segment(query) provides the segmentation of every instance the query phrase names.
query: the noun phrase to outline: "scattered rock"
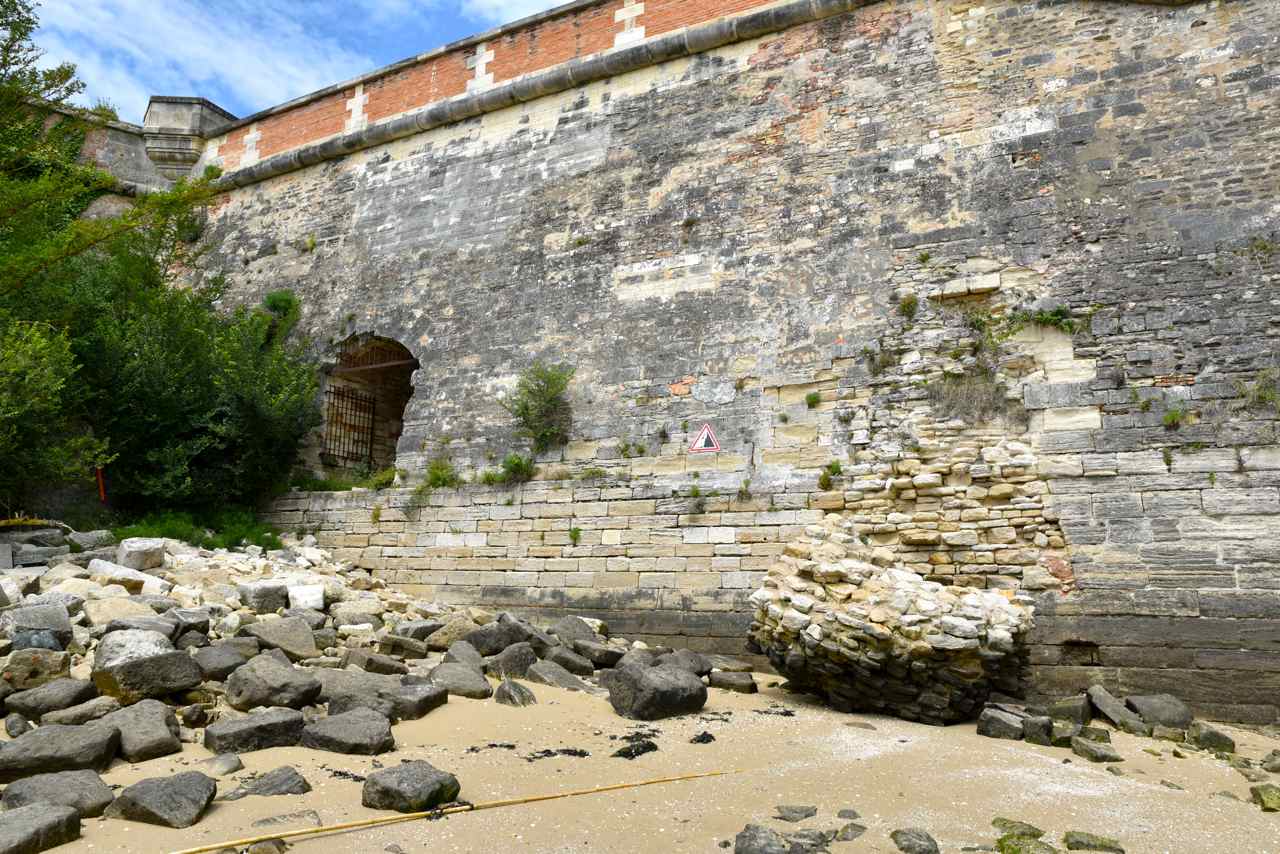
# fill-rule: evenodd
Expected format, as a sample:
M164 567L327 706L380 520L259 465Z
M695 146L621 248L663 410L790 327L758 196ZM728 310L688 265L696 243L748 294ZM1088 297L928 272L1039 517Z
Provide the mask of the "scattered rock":
M564 646L556 646L549 650L546 656L546 660L558 665L574 675L590 677L594 672L594 665L584 657Z
M1146 736L1151 735L1151 727L1138 715L1129 709L1101 685L1092 685L1087 692L1090 702L1098 712L1118 729L1135 735Z
M159 697L192 688L200 684L203 678L200 668L187 652L175 650L167 636L157 632L142 630L125 630L107 634L101 639L95 652L92 676L94 684L101 694L117 697L124 705L151 697Z
M987 706L982 712L977 722L977 731L979 735L994 738L1014 740L1021 740L1023 736L1023 719L1011 713Z
M1260 806L1263 812L1275 812L1280 811L1280 787L1272 783L1264 783L1250 787L1251 798L1252 802Z
M97 694L93 684L87 681L69 678L59 678L36 688L11 694L5 699L6 709L16 712L31 720L40 721L44 714L68 708L94 698Z
M238 585L238 592L241 600L245 606L258 614L273 614L278 611L289 607L288 585L282 581L265 580L251 582Z
M596 640L575 640L572 644L575 651L590 662L598 669L615 667L627 650L601 643Z
M279 619L263 620L252 624L241 630L247 635L257 639L263 649L280 649L294 662L317 657L322 653L316 645L312 630L305 620L298 617L288 617Z
M32 854L62 845L78 839L80 835L80 816L73 807L45 802L32 804L5 811L0 822L0 851L16 854Z
M117 751L120 741L120 734L117 728L99 722L78 726L52 725L42 726L0 746L0 782L10 782L37 774L86 769L102 772L108 768Z
M492 696L493 692L492 686L481 672L468 665L456 663L443 663L430 670L429 677L433 684L446 689L449 694L474 699L486 699Z
M1109 762L1119 762L1123 760L1113 746L1108 743L1096 741L1079 736L1071 739L1071 749L1075 754L1092 762L1102 763Z
M1028 823L1001 817L997 817L992 820L991 824L1004 835L1037 839L1044 835L1045 831Z
M1236 749L1235 741L1224 732L1202 721L1194 721L1188 726L1187 737L1188 742L1204 749L1227 753L1234 753Z
M850 822L841 827L834 838L837 841L852 841L858 839L867 832L867 827L856 822Z
M746 694L753 694L758 692L758 687L751 673L740 672L712 671L709 675L710 687Z
M59 678L68 676L70 671L70 657L66 652L49 650L40 648L27 648L12 652L4 669L4 680L13 691L22 691L38 687Z
M699 744L707 744L715 742L715 736L708 731L704 731L690 738L690 743Z
M1179 730L1186 730L1191 724L1193 716L1189 707L1175 696L1167 694L1128 696L1125 700L1126 706L1138 714L1144 722L1153 727L1157 725Z
M455 775L439 770L426 761L407 761L398 766L375 771L366 778L362 792L362 805L368 808L412 812L424 811L455 799L460 792L460 785Z
M127 761L138 762L180 752L179 724L172 708L157 700L148 699L106 715L101 719L103 723L117 727L121 732L120 753Z
M572 645L576 640L598 641L600 637L588 622L581 617L573 616L567 616L562 618L551 627L549 631L558 637L563 644Z
M518 642L510 646L485 661L485 672L497 678L509 677L514 678L524 678L527 674L529 667L537 663L538 659L531 645L526 642Z
M940 854L938 846L932 836L922 829L915 828L897 829L891 833L891 839L902 854Z
M777 832L769 828L755 824L747 824L745 828L735 836L734 847L734 854L790 854L790 844Z
M1280 773L1280 749L1271 751L1261 762L1261 766L1265 770L1272 773Z
M321 690L321 684L316 678L269 654L264 653L257 656L233 672L226 682L226 702L234 709L247 710L261 706L299 708L315 701Z
M393 750L395 743L388 718L371 709L357 708L351 711L317 720L304 728L301 738L301 746L347 754L373 755Z
M571 673L562 666L551 660L542 660L530 666L524 677L529 681L569 690L584 691L588 690L588 686L580 679Z
M444 651L449 650L452 644L462 639L475 631L478 627L471 619L462 614L455 614L448 619L443 626L428 636L427 641L429 649L435 651Z
M163 539L157 538L129 538L124 540L118 545L116 553L116 563L120 565L134 570L143 571L162 567L164 563L165 543Z
M1068 850L1098 851L1113 854L1125 854L1125 850L1117 840L1080 831L1068 831L1064 836L1064 843Z
M1048 716L1056 720L1066 720L1071 721L1081 726L1088 726L1092 720L1092 708L1088 696L1084 694L1080 694L1058 700L1051 704L1047 710Z
M120 818L175 828L184 828L194 825L203 814L216 794L216 784L213 779L198 771L188 771L165 777L157 777L146 779L125 788L104 813L110 818Z
M234 646L227 644L216 644L198 649L191 655L202 673L204 678L216 681L223 681L237 669L245 664L249 659Z
M31 730L31 725L26 717L16 712L7 715L4 723L6 734L11 738L16 738Z
M490 656L498 654L511 645L525 641L526 635L518 623L513 622L495 621L474 630L462 638L473 647L483 656Z
M291 709L273 709L240 718L224 720L205 728L203 743L205 747L216 753L242 753L274 747L297 745L301 739L304 724L302 713Z
M799 822L816 815L818 811L816 806L806 805L778 805L776 808L777 814L775 818L788 822L794 823Z
M197 763L210 775L216 777L224 777L244 769L243 763L238 755L234 753L223 753Z
M707 676L712 672L712 663L707 657L688 649L680 649L655 657L654 666L668 665L687 670L700 677Z
M243 783L236 789L219 799L233 801L252 795L263 796L298 795L309 793L312 788L306 779L292 766L282 766Z
M67 609L63 604L38 604L14 608L0 614L0 624L8 628L11 636L15 638L23 633L46 633L54 638L56 650L64 649L72 640L72 628Z
M93 770L76 770L35 775L12 783L5 788L2 800L4 812L0 825L7 822L11 811L30 804L43 803L72 807L82 819L101 815L115 797L110 789ZM10 850L0 846L0 851Z
M527 687L510 679L504 679L495 691L493 696L498 703L509 706L522 707L537 704L537 699L533 692Z
M686 670L668 666L643 667L629 666L613 671L607 685L610 703L618 714L632 719L651 720L696 712L704 707L707 697L706 688L698 677Z

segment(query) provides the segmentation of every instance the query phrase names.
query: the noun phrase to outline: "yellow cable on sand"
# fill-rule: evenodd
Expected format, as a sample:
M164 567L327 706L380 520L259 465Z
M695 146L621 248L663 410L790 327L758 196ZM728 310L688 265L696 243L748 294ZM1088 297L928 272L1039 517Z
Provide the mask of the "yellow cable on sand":
M464 804L419 812L372 818L319 827L273 833L181 850L172 854L204 854L229 848L234 849L273 839L285 839L396 823L455 814L606 792L681 781L740 773L736 770L706 772L648 780L634 783L625 783L559 793L507 799L473 804Z

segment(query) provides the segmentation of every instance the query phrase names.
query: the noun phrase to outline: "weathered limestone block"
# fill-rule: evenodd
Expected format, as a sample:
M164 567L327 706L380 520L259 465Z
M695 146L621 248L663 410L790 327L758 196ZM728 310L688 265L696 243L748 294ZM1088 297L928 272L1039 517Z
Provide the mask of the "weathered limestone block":
M755 612L748 640L797 686L823 697L838 709L881 712L939 725L975 716L992 690L1020 694L1019 674L1024 656L1024 638L1032 623L1032 607L1003 592L944 586L902 569L875 565L871 550L860 545L854 534L856 522L829 514L821 524L807 527L801 540L787 547L790 554L824 555L821 563L783 555L768 573L761 588L749 598Z

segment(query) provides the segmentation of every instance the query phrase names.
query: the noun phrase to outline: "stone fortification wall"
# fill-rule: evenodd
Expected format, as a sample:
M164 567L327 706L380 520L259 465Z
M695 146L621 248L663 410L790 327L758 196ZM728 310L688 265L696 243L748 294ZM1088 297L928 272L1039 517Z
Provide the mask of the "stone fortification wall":
M1158 6L1090 2L883 2L608 78L311 165L233 191L212 221L202 275L226 275L232 302L290 286L305 298L301 329L325 360L352 334L369 333L402 342L419 362L396 461L412 483L434 455L476 471L518 444L498 399L534 358L574 363L574 442L543 464L543 478L603 468L609 496L585 483L527 486L508 506L474 487L431 496L457 520L421 513L369 522L378 496L286 498L279 514L350 542L373 567L459 598L525 597L532 605L582 595L618 615L725 613L745 622L750 587L724 587L728 573L762 573L789 526L732 514L846 512L873 544L933 581L1024 587L1040 596L1031 652L1037 690L1057 693L1101 681L1127 692L1173 688L1207 714L1272 720L1280 681L1280 457L1275 390L1280 162L1271 114L1280 85L1280 6L1261 0ZM630 542L606 543L613 502L655 502L627 519ZM685 452L702 422L713 424L724 450L709 464ZM524 507L557 505L565 516L524 515ZM738 488L748 481L754 507L734 507ZM727 542L684 539L727 528ZM702 497L706 514L673 507ZM706 583L706 601L680 590ZM580 526L584 542L558 541Z

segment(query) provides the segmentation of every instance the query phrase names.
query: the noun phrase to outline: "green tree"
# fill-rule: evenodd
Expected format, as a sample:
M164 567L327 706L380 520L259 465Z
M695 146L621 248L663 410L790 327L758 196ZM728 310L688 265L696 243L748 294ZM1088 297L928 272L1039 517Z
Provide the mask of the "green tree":
M569 383L575 373L575 368L568 365L551 365L535 362L520 375L515 390L500 403L519 423L519 434L531 440L534 453L538 454L567 443L572 425L572 409L566 393Z
M217 195L216 170L164 192L136 193L121 216L85 217L89 204L104 193L127 194L128 190L80 157L88 131L107 114L69 108L65 101L83 89L71 65L42 70L31 37L36 27L35 4L26 0L0 0L0 325L6 365L0 381L0 507L20 505L51 482L90 479L93 465L108 463L109 490L120 508L140 512L175 507L201 512L254 501L288 476L303 435L317 422L315 371L288 337L300 314L298 301L286 292L274 292L265 306L228 313L218 310L219 287L173 287L173 272L189 268L197 253L202 207Z

